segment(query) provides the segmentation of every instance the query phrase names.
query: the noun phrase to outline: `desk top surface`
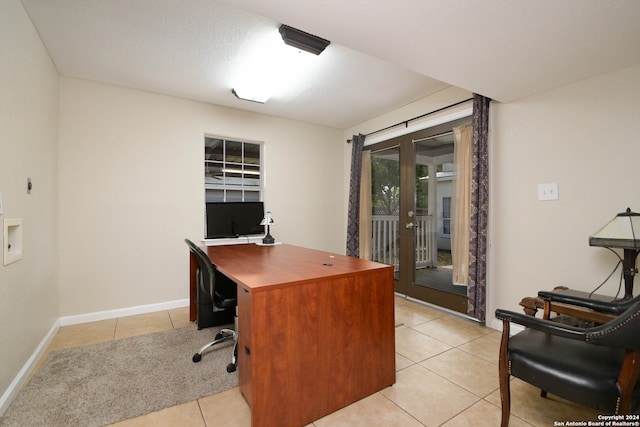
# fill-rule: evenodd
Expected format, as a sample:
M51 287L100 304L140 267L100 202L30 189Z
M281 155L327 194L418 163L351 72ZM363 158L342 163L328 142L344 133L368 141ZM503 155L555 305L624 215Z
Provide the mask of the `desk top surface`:
M280 285L285 286L325 278L334 278L342 276L347 276L365 271L382 270L387 269L393 272L393 266L332 253L289 245L262 246L251 244L211 246L206 248L209 256L216 268L236 282L254 290L262 288Z

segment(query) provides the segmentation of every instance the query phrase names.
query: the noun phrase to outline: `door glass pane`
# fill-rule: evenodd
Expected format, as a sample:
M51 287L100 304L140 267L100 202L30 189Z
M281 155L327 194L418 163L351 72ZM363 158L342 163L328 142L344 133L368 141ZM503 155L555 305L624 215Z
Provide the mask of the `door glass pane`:
M400 242L399 229L400 195L400 176L399 147L371 153L372 206L372 259L382 263L394 265L396 273L399 273Z
M453 285L452 280L451 245L451 231L450 222L452 206L453 176L453 135L445 135L425 139L420 141L415 141L416 217L414 232L415 254L416 259L414 280L416 285L426 287L453 294L466 295L466 289Z

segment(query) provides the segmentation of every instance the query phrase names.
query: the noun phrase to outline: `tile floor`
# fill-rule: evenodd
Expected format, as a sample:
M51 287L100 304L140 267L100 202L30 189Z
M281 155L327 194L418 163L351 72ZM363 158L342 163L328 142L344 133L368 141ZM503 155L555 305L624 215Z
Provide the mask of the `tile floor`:
M306 427L353 427L357 426L382 427L461 426L494 427L500 424L500 399L498 387L497 368L500 333L463 318L396 297L396 354L397 376L396 384L362 400L314 422ZM228 391L162 410L154 413L113 424L112 427L174 426L193 427L229 426L250 427L250 410L237 387ZM48 350L78 346L181 327L189 324L187 307L172 310L63 327L59 330ZM534 426L554 426L554 422L594 420L597 413L550 395L547 399L540 398L538 389L514 378L512 382L512 404L511 427Z

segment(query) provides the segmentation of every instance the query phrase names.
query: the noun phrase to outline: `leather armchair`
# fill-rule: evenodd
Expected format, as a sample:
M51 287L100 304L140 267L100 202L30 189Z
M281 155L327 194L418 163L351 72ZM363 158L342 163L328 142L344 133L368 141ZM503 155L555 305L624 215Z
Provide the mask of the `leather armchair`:
M496 317L503 321L503 327L499 363L499 377L502 408L502 427L508 427L510 412L510 376L516 377L545 391L566 399L598 410L603 413L626 414L640 407L640 389L637 385L640 368L640 302L635 302L617 317L608 323L590 328L580 328L501 309L496 310ZM524 331L510 336L510 323L515 323L526 327Z
M545 304L545 316L546 314L547 306L556 303L566 304L581 307L592 310L596 312L617 316L621 314L634 304L640 302L640 295L632 299L618 299L610 301L606 301L598 299L586 298L568 292L558 293L551 291L540 291L538 294Z

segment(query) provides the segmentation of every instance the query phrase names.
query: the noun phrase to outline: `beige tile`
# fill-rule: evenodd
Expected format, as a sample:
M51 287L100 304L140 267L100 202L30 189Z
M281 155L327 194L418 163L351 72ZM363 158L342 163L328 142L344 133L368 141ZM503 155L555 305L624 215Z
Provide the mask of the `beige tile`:
M242 395L239 386L233 389L207 397L199 399L199 403L207 426L246 427L251 427L251 418L250 409L246 401Z
M396 305L395 310L395 324L397 325L401 324L405 326L413 326L436 319L440 316L436 313L434 313L425 309L403 305Z
M333 413L328 415L312 423L316 427L422 427L421 423L417 421L391 401L378 392Z
M173 427L177 426L186 427L207 427L203 418L197 401L193 401L187 403L163 409L159 411L113 424L109 425L112 427Z
M114 339L116 324L116 318L99 321L61 327L57 332L49 347L51 349L58 349L74 347L109 341Z
M442 425L442 427L466 427L470 426L479 427L495 427L500 425L501 417L501 410L500 408L485 401L481 400L463 412ZM510 417L509 427L532 427L530 424L514 416Z
M115 339L117 339L140 335L174 329L167 311L156 312L143 314L119 318L117 320Z
M501 338L501 332L497 331L491 331L489 334L468 342L458 347L460 349L482 359L493 363L497 363L499 358L499 350Z
M418 365L414 365L397 373L396 384L381 391L383 395L387 397L412 416L427 427L439 426L479 401L478 397L423 367Z
M435 355L444 352L452 347L442 342L429 337L405 326L396 328L396 352L408 359L414 362L419 362Z
M189 326L194 323L189 320L189 307L179 307L181 308L172 309L168 310L169 316L174 329L177 329L182 327Z
M483 327L471 324L462 323L453 317L446 317L437 319L429 322L414 326L412 328L422 333L452 346L458 346L466 343L470 341L486 335L490 332Z
M105 320L74 325L64 326L59 329L49 345L45 350L38 361L35 368L32 372L33 375L42 365L52 351L61 349L74 347L98 343L113 340L115 331L116 319Z
M462 351L455 348L423 361L419 364L462 387L480 397L486 396L499 388L498 377L498 369L497 364L491 363Z
M598 413L592 409L572 403L551 394L546 398L540 397L540 389L522 381L514 377L511 382L511 414L535 426L544 427L553 426L555 421L583 421L596 420ZM500 396L498 390L485 399L495 405L500 407Z
M395 358L396 360L396 371L403 369L416 363L412 361L401 355L397 353Z

